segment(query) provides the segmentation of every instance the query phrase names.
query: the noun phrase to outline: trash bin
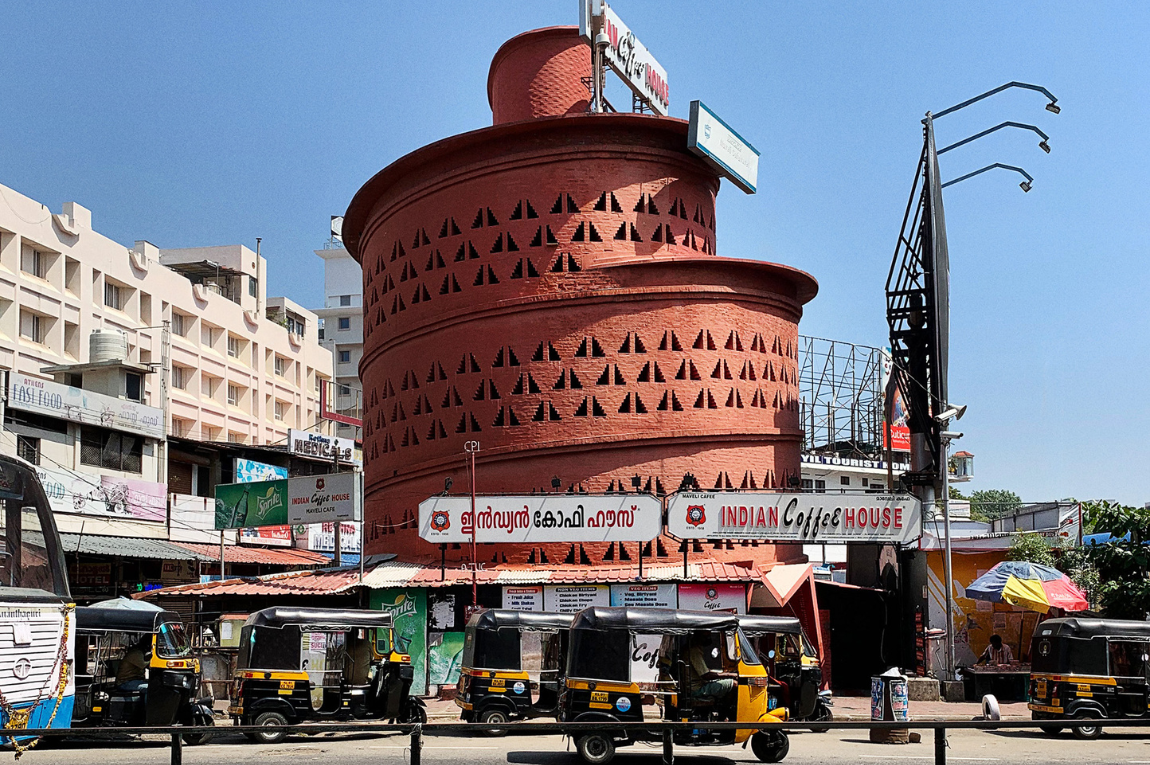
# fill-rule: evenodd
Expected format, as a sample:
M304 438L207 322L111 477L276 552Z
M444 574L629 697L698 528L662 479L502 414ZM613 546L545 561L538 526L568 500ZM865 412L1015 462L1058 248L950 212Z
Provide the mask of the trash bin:
M882 674L871 678L871 721L886 721L905 722L909 721L908 679L896 668L891 668ZM870 740L876 743L909 744L909 729L898 728L894 729L871 729Z

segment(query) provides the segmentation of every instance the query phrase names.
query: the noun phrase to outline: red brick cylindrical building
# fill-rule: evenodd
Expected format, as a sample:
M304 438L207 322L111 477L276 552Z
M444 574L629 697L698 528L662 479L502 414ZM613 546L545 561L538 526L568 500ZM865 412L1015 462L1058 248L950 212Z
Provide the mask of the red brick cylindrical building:
M642 114L587 114L590 52L572 27L527 32L507 42L494 57L487 88L496 124L428 145L392 163L359 190L345 215L344 242L363 267L365 346L360 372L364 388L367 551L438 563L441 550L418 539L417 506L452 477L455 493L467 489L463 444L478 439L477 485L480 493L550 491L556 477L562 490L633 491L673 492L690 473L701 488L782 488L799 475L797 328L803 305L817 293L814 278L789 266L718 256L715 199L721 182L713 170L687 150L687 122ZM480 549L484 563L616 561L614 544ZM765 544L706 552L721 559L767 562L796 555ZM643 555L678 560L678 544L662 539ZM469 559L465 548L447 551L448 561ZM635 544L618 554L634 560Z

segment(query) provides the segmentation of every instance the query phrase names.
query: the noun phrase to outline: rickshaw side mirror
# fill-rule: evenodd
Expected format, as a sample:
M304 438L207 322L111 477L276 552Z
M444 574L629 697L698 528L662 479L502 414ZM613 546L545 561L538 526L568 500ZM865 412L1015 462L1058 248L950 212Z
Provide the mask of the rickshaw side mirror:
M719 656L719 649L717 648L712 648L712 653L711 651L712 658L718 658Z
M773 650L768 651L768 658L772 660L775 658L776 654L775 650L771 649Z

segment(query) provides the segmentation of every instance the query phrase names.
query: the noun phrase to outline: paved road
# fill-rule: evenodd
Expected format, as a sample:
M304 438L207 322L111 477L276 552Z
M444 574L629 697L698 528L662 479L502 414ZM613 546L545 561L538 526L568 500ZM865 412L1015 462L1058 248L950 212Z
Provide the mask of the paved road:
M1129 729L1106 734L1096 742L1081 742L1065 733L1053 739L1033 731L952 731L947 761L955 763L1016 765L1040 763L1113 763L1150 765L1150 729ZM408 738L396 735L331 735L295 737L279 745L256 745L228 732L209 745L184 748L185 765L270 765L321 762L331 765L406 765ZM581 765L577 756L560 737L515 735L502 738L448 736L426 737L422 765ZM911 765L933 762L933 733L924 730L923 743L900 746L870 744L864 731L792 734L790 753L784 762L799 765L858 763L895 763ZM70 744L32 751L21 760L21 765L80 763L87 765L167 765L170 751L161 742L119 741L113 744ZM675 748L678 765L725 765L758 762L749 751L734 747ZM660 765L659 749L639 745L621 750L613 765Z

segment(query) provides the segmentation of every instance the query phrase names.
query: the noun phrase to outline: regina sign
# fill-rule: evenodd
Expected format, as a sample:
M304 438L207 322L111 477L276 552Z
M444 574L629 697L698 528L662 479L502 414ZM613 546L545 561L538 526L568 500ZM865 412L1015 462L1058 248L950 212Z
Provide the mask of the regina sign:
M922 505L918 499L906 494L809 494L706 492L679 492L671 497L668 506L668 532L677 537L688 539L763 539L777 541L845 543L856 542L906 544L922 535Z
M477 496L476 503L475 541L483 543L495 542L520 543L615 541L650 541L660 534L661 526L661 502L651 495L529 495L525 496ZM419 505L420 538L433 543L462 543L472 541L471 497L431 497Z

